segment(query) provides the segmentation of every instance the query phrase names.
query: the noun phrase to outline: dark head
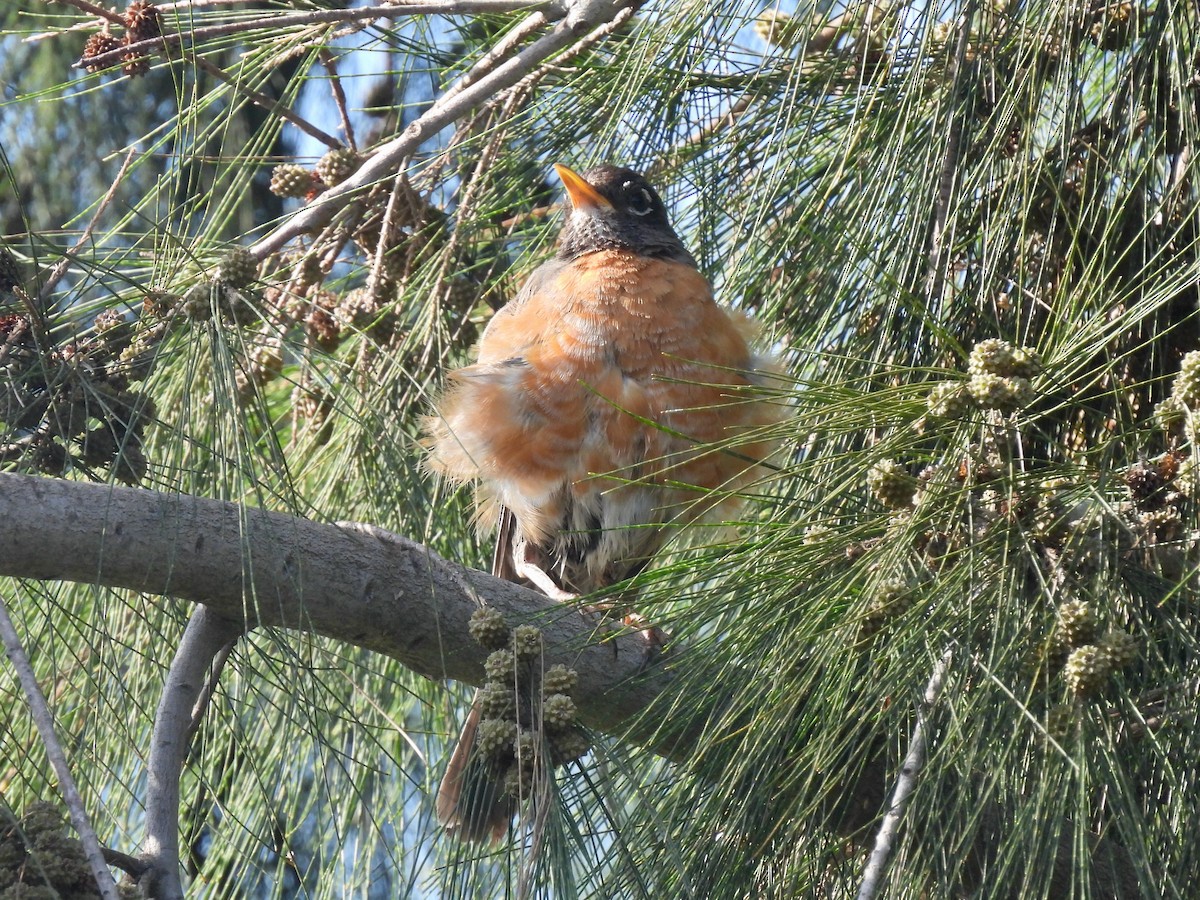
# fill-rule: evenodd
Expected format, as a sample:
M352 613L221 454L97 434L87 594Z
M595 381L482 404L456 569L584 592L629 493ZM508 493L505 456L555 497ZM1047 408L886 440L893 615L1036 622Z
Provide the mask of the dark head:
M571 205L559 242L558 255L560 259L571 259L593 251L609 249L626 249L648 256L694 262L669 223L665 206L657 193L643 177L630 169L604 165L589 170L581 176L564 165L555 165L556 169L566 188Z

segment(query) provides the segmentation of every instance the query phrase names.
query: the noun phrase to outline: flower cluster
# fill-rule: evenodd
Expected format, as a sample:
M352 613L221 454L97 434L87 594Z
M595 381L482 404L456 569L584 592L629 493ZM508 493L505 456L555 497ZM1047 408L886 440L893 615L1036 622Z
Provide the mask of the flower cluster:
M141 318L130 319L114 309L97 313L89 326L68 340L55 341L42 323L22 313L0 314L0 416L11 436L0 448L0 460L56 476L75 470L107 470L118 479L133 485L145 476L148 464L142 449L145 429L157 415L152 399L132 387L149 376L169 323L159 314L155 297L148 297ZM23 297L26 310L35 306L25 290L17 261L7 249L0 245L0 278L4 291Z
M955 419L965 417L973 408L998 410L1002 413L1011 413L1030 405L1038 397L1032 381L1042 370L1042 362L1037 352L1027 347L1018 347L1007 341L999 339L987 339L976 344L969 355L966 382L950 381L934 384L928 396L929 415L936 419Z
M491 651L484 665L487 680L476 699L482 717L476 732L476 748L502 776L506 789L515 796L528 796L538 760L544 752L552 765L561 765L586 755L590 745L577 724L577 708L572 694L579 678L574 670L559 664L542 669L543 634L536 626L522 625L510 629L500 611L486 607L475 611L469 623L470 634L477 643Z

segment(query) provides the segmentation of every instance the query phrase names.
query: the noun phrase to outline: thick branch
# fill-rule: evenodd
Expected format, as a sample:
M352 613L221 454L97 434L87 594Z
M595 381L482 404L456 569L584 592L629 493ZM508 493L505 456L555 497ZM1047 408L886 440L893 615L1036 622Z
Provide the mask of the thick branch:
M208 606L201 606L193 614L174 657L156 713L147 770L146 831L141 858L149 869L138 881L145 894L157 900L181 900L184 896L179 869L179 782L198 715L209 695L210 673L242 632L242 625L215 613Z
M101 584L172 596L205 605L220 616L248 625L280 626L327 636L392 657L424 677L482 684L485 650L469 639L468 618L485 601L514 621L536 620L544 632L548 664L563 662L579 671L577 700L583 723L610 733L641 712L671 684L672 677L661 665L640 673L643 645L636 635L613 636L601 645L595 619L569 610L541 594L444 560L420 543L367 526L321 524L277 513L194 497L0 473L0 519L8 524L0 540L0 575ZM661 735L650 740L651 749L666 755L679 755L674 742Z

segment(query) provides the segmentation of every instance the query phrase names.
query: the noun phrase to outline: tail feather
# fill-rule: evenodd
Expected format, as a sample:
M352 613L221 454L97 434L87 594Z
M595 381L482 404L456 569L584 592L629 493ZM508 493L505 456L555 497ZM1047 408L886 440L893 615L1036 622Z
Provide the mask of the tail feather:
M475 701L465 722L438 791L436 806L437 819L449 833L463 840L496 843L503 840L514 814L513 798L505 792L503 785L490 765L475 752L475 736L480 717L479 705Z

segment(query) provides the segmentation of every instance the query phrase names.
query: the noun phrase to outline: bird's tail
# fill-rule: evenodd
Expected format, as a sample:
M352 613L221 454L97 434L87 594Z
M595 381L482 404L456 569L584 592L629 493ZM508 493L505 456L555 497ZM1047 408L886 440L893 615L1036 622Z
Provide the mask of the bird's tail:
M476 751L476 733L481 714L477 695L462 729L439 789L436 804L437 819L449 833L463 840L499 842L503 839L515 812L513 797L505 791L504 786L493 766Z

